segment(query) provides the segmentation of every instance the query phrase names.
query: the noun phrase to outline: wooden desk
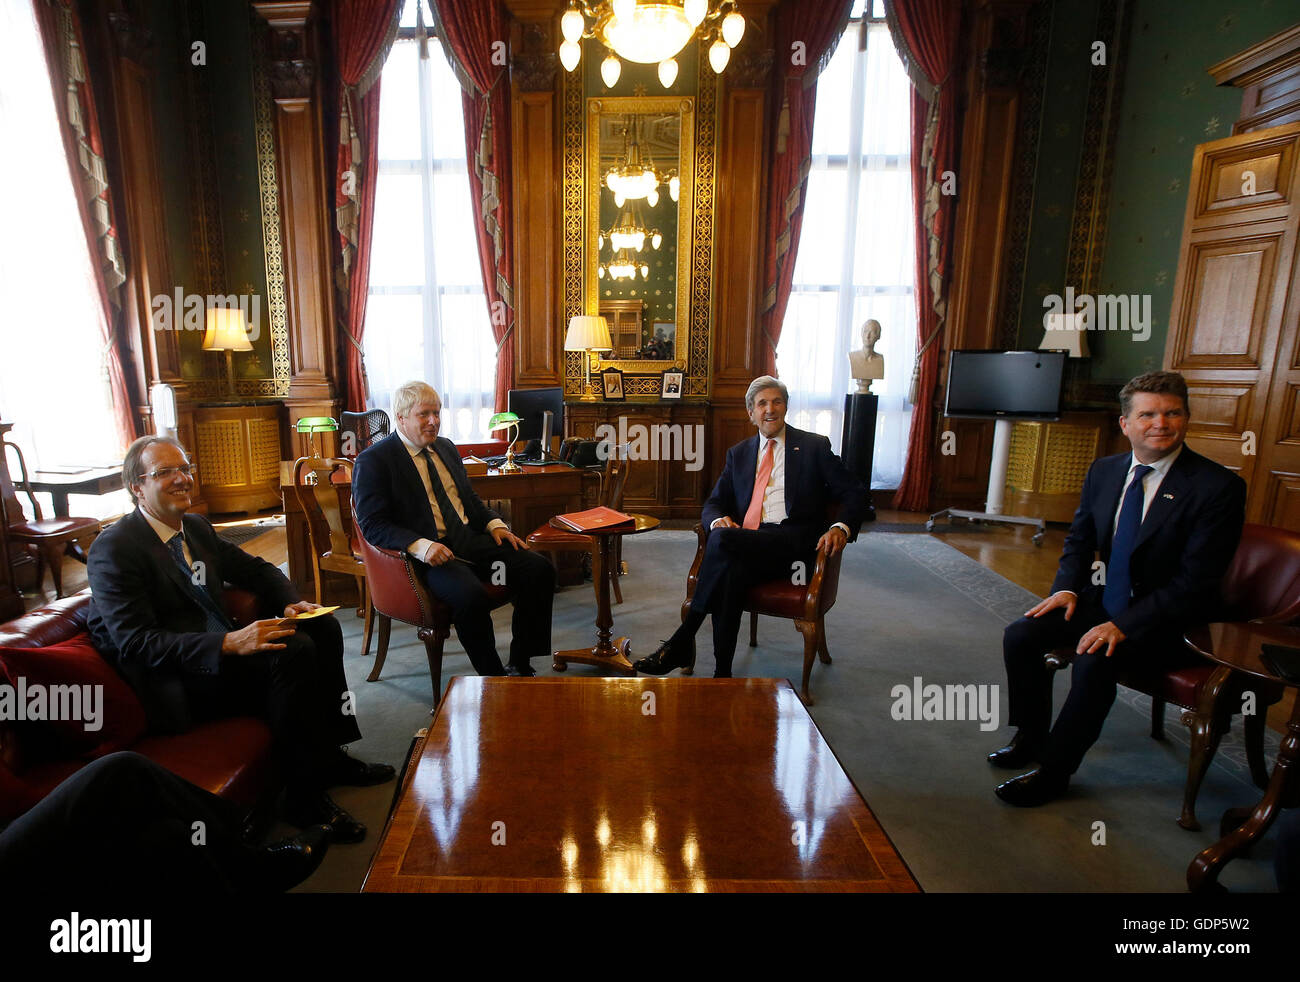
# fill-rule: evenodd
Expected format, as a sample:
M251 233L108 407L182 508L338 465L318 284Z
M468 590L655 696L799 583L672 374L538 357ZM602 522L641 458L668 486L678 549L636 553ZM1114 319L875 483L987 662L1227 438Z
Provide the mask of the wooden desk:
M919 892L918 886L786 680L770 679L524 679L459 677L452 680L382 837L362 892L750 892Z
M526 467L522 473L503 475L496 471L470 478L472 489L491 507L494 500L508 503L502 514L514 532L522 538L557 514L594 506L598 477L596 472L559 465ZM289 578L302 596L315 595L307 527L291 484L283 478L287 469L282 465L281 497L286 519ZM327 604L357 604L355 585L347 577L328 577L324 599ZM581 583L583 575L579 556L560 556L559 583L566 586ZM350 500L350 494L345 496L344 507Z
M120 465L113 468L88 469L71 473L36 471L31 475L30 484L34 491L49 493L52 499L55 517L69 517L69 494L100 496L124 488Z

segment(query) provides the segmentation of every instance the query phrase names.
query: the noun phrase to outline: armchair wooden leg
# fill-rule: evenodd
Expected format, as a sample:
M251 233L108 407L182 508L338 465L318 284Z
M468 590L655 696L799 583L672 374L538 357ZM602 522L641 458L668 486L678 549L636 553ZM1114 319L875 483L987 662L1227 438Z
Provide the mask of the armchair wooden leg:
M758 616L757 611L751 611L750 624L750 635L749 644L752 648L757 646L757 638Z
M38 594L43 592L45 557L44 550L39 547L32 547L35 554L36 567L35 578L35 589Z
M1243 737L1247 752L1248 763L1250 768L1252 779L1259 788L1267 789L1270 776L1264 757L1264 732L1266 724L1266 708L1257 701L1257 712L1243 716Z
M313 570L314 583L315 589L315 603L318 605L323 605L323 571L319 565L316 565Z
M1201 827L1194 813L1195 802L1202 782L1219 744L1224 726L1209 712L1198 710L1187 710L1183 715L1183 722L1189 726L1191 734L1187 779L1182 809L1178 824L1187 830L1199 830Z
M425 629L419 630L418 635L424 644L433 687L433 699L435 708L439 705L441 694L441 681L443 650L445 635L435 629Z
M371 682L379 681L386 657L391 627L391 619L387 616L376 612L379 627L375 663L366 681Z
M832 663L832 659L829 653L826 638L826 631L823 617L819 617L817 625L819 644L819 657L821 662L828 665Z
M62 565L64 549L64 544L58 544L51 547L46 547L42 550L48 563L55 588L57 598L63 598L62 579Z
M366 581L363 579L360 584L364 608L363 647L361 653L362 657L366 657L369 653L371 641L374 616L373 602L368 590Z
M795 619L795 626L804 638L804 657L801 693L804 704L811 707L814 703L809 690L810 674L817 655L818 643L816 622L800 619Z
M1165 738L1164 726L1164 716L1166 705L1165 700L1152 697L1151 707L1151 735L1153 739L1162 740Z

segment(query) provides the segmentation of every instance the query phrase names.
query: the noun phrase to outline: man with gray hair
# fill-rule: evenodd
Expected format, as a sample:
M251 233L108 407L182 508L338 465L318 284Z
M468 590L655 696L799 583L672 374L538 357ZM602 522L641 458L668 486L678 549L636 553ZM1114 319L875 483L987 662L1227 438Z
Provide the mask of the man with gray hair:
M455 444L439 435L442 405L437 391L422 381L412 381L399 386L392 401L397 430L359 455L353 473L353 500L363 535L373 545L409 554L431 592L452 608L452 621L475 670L482 675L534 676L529 659L549 656L555 572L549 561L531 551L474 492ZM514 608L513 630L508 671L500 661L491 620L491 602L483 583L501 570Z
M141 437L126 451L122 479L139 506L100 534L88 556L88 577L92 592L88 629L97 649L120 669L141 698L153 730L180 731L206 719L238 715L262 716L270 725L274 755L287 785L284 818L298 826L326 825L334 842L360 842L367 831L325 793L335 785L363 786L383 783L395 775L391 765L364 763L345 754L340 745L361 739L355 715L347 711L342 631L332 615L297 621L294 616L316 609L316 604L299 599L291 583L275 566L222 540L204 516L188 514L195 486L194 468L179 442L166 437ZM224 582L256 595L260 619L238 629L224 610Z
M819 552L832 556L856 538L860 524L872 514L868 491L833 452L827 437L785 425L789 389L776 378L766 375L753 380L746 393L746 410L759 432L728 450L725 467L703 510L703 524L710 530L689 613L679 628L655 653L635 663L636 670L656 676L695 664L695 635L707 614L712 614L716 677L729 677L747 590L763 581L793 576L799 562L810 571Z

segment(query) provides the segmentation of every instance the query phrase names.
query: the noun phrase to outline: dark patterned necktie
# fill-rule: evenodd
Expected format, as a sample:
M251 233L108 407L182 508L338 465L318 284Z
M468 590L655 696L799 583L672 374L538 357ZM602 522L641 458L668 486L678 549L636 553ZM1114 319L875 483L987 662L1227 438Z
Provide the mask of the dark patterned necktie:
M218 606L206 586L206 579L202 586L194 582L194 571L185 560L182 547L183 537L182 533L178 533L167 542L170 554L184 577L194 597L203 608L207 618L207 629L211 632L227 633L233 626L229 619Z
M442 515L445 537L449 538L464 529L464 523L453 506L440 478L433 460L431 451L427 449L422 452L429 475L432 490Z
M1133 477L1124 496L1110 552L1110 559L1106 570L1103 605L1112 618L1119 615L1129 606L1132 589L1130 562L1142 523L1144 498L1143 478L1154 469L1147 465L1138 465L1133 472Z

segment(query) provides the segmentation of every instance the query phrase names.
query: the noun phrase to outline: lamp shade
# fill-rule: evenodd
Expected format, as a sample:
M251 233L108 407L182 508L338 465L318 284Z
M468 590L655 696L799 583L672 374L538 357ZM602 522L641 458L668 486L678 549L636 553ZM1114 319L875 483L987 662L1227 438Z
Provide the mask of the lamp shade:
M332 417L301 417L295 425L296 432L301 433L335 432L339 429L339 423Z
M602 316L580 316L571 317L563 348L568 351L610 351L613 347L606 319Z
M1086 316L1078 314L1055 313L1047 315L1046 330L1042 341L1039 346L1039 350L1065 350L1070 358L1085 358L1090 356L1086 339Z
M253 348L248 337L248 327L243 311L238 308L218 308L206 309L206 329L202 345L202 350L215 351L249 351Z

